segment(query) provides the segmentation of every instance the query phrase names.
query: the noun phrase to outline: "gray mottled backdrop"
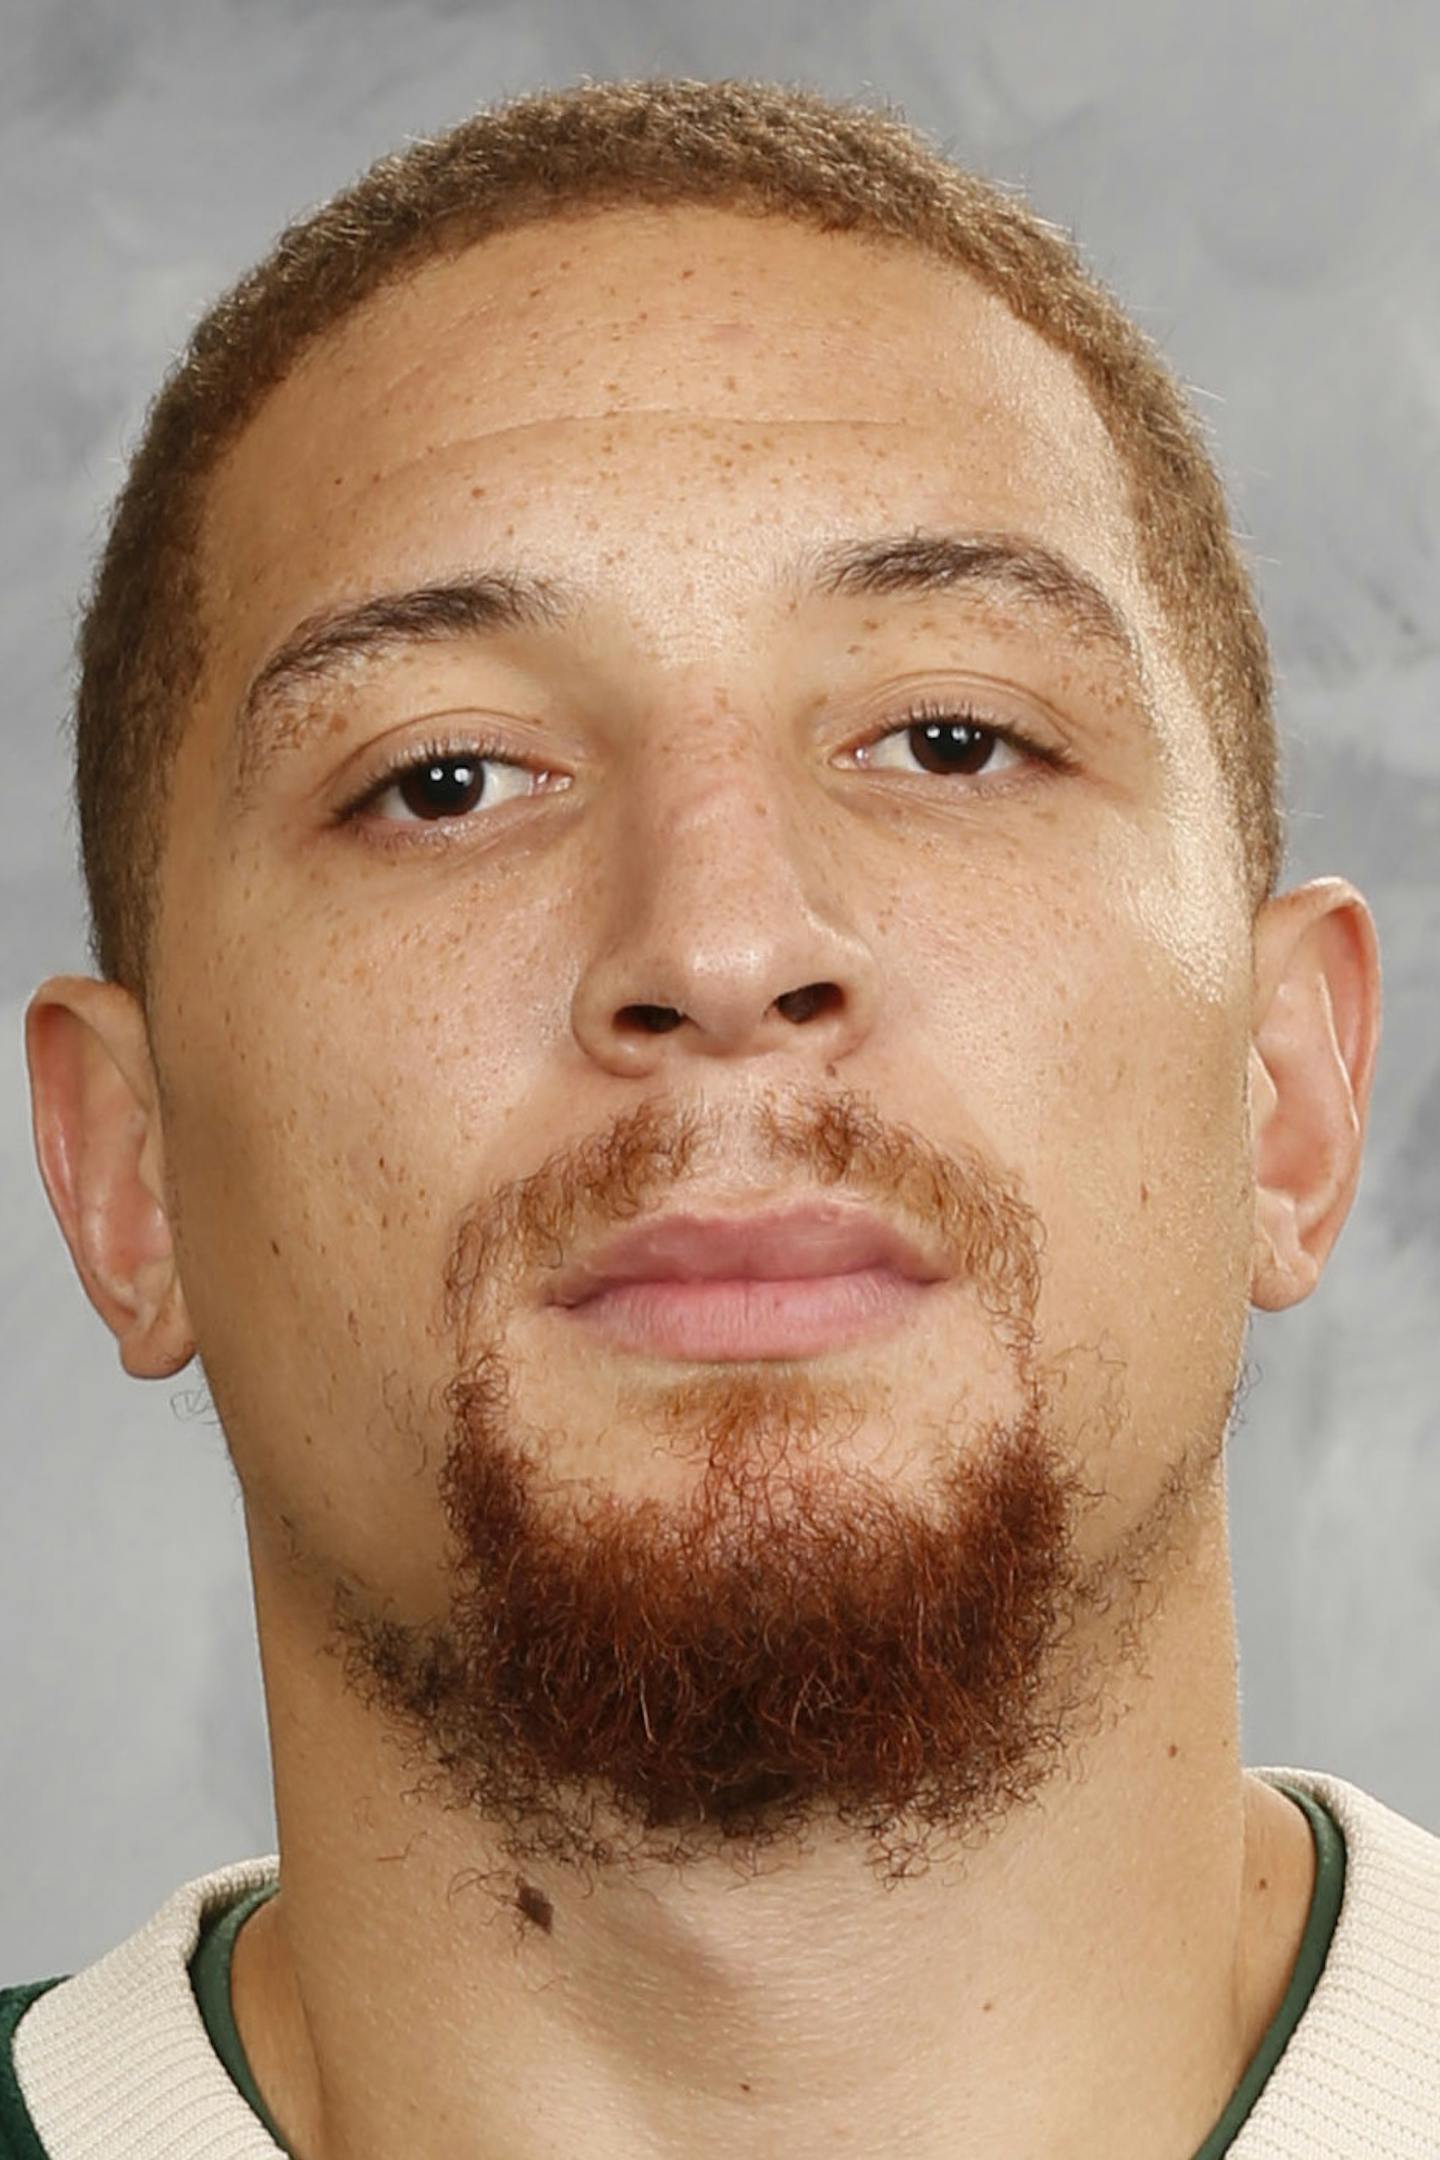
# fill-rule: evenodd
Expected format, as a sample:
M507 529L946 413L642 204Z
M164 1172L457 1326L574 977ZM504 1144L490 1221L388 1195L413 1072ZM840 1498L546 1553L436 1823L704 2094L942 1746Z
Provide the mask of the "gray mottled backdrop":
M0 1984L72 1969L132 1930L181 1879L274 1844L266 1745L238 1497L194 1369L165 1385L131 1382L76 1282L34 1166L21 1041L25 1000L47 972L87 968L60 721L76 599L146 398L203 303L263 249L278 226L396 142L501 94L593 74L756 74L893 97L964 159L1027 188L1043 214L1068 225L1202 400L1255 562L1278 660L1293 832L1288 882L1333 869L1356 880L1377 912L1386 964L1387 1022L1366 1173L1352 1218L1317 1294L1290 1315L1258 1316L1231 1472L1247 1761L1326 1767L1440 1831L1440 1326L1440 642L1437 638L1440 418L1440 13L1431 0L1184 0L729 0L348 0L2 0L0 22L4 258L0 641L4 691L0 1111L3 1462L0 1466Z

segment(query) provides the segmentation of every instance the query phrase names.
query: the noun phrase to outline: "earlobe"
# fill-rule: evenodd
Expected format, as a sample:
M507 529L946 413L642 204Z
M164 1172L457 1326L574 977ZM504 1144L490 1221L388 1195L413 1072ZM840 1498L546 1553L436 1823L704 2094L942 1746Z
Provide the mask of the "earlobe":
M1262 1309L1279 1310L1299 1302L1313 1290L1352 1204L1358 1183L1380 1023L1381 992L1378 941L1372 916L1362 896L1343 879L1316 880L1268 903L1257 923L1250 1082L1251 1134L1255 1195L1251 1300Z
M185 1366L196 1350L176 1266L164 1186L163 1132L145 1021L137 1001L119 985L79 976L56 976L41 985L29 1002L25 1027L35 1149L42 1179L85 1293L117 1338L124 1369L136 1377L167 1377Z

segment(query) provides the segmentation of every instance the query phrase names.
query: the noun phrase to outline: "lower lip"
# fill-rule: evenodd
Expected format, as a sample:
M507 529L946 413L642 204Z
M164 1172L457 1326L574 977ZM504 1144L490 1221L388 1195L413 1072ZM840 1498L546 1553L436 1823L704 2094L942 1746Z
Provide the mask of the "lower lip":
M569 1318L602 1335L615 1348L661 1357L716 1361L810 1356L889 1334L911 1316L930 1286L881 1267L835 1275L783 1280L662 1280L619 1284L563 1310Z

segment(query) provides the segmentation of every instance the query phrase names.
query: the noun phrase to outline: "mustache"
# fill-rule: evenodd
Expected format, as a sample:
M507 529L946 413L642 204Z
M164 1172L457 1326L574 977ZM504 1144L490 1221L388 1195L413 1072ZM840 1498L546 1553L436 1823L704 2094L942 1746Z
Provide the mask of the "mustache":
M931 1241L940 1240L955 1277L968 1283L1016 1355L1032 1349L1045 1229L1012 1174L989 1164L975 1148L942 1149L908 1123L883 1119L873 1101L853 1090L797 1089L728 1106L650 1098L620 1112L605 1128L552 1150L532 1172L502 1182L463 1215L454 1236L444 1278L443 1309L446 1330L467 1346L478 1316L522 1294L541 1272L560 1267L582 1242L593 1241L684 1192L687 1182L723 1168L728 1188L753 1184L757 1203L776 1199L776 1179L785 1178L783 1198L792 1200L838 1189Z

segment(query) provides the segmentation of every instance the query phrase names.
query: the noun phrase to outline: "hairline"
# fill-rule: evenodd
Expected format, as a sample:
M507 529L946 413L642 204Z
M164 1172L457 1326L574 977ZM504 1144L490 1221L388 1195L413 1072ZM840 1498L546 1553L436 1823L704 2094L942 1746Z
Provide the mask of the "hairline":
M1253 914L1276 888L1286 845L1268 646L1254 588L1238 549L1218 465L1171 365L1081 256L1070 234L1042 219L1021 193L933 148L901 115L767 85L660 82L605 83L511 99L374 164L360 179L290 225L256 266L212 303L157 394L129 470L83 619L76 783L93 952L103 972L145 994L158 922L173 770L213 656L214 589L197 561L219 472L273 395L370 305L382 304L428 270L529 226L578 225L596 217L713 210L899 246L965 277L1069 364L1104 432L1155 632L1183 687L1187 723L1203 727L1225 799L1227 851ZM651 90L663 111L658 161L587 169L597 124L639 120ZM836 183L797 177L795 125L811 110L853 164ZM98 816L112 803L132 813L131 877L105 848ZM719 120L689 171L665 160L698 114L701 127ZM136 660L125 660L124 579L141 576ZM103 688L114 686L124 718L111 756L101 734ZM778 111L783 171L772 190L763 131ZM549 129L560 160L554 172L523 168ZM164 537L147 521L146 498L166 505ZM724 97L736 90L743 104L733 136ZM155 719L144 733L136 715L147 695ZM490 121L497 122L495 165L486 167ZM874 143L845 134L847 122L877 133ZM535 126L531 145L511 130Z

